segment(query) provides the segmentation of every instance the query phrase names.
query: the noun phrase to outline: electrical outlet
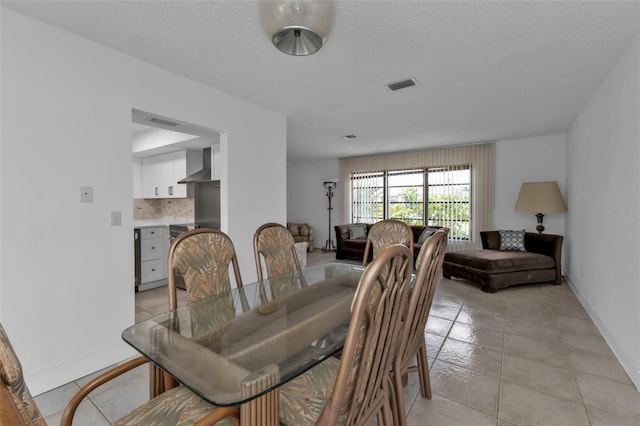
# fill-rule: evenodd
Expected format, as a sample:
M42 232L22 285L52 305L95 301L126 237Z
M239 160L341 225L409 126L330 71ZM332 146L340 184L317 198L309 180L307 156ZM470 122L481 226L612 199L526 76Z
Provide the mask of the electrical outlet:
M80 195L80 202L85 203L92 203L93 201L93 187L91 186L81 186L80 189L81 194Z
M121 211L111 211L111 216L110 214L111 220L111 226L121 226Z

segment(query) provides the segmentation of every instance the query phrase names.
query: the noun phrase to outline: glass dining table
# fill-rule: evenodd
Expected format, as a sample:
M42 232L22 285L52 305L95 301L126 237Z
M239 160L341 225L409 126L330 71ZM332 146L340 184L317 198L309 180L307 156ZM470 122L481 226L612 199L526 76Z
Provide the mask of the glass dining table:
M121 334L124 340L169 375L203 399L216 406L240 406L241 425L279 425L278 406L278 387L323 361L341 349L344 343L350 318L350 307L364 268L354 264L329 263L254 283L194 302L129 327Z

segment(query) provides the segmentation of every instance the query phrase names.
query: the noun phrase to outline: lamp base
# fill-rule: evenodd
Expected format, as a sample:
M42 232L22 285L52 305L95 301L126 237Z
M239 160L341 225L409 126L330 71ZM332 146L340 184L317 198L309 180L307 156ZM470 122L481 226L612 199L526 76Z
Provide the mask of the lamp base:
M540 213L536 214L538 226L537 224L536 229L538 232L539 233L544 233L542 232L546 229L545 228L543 225L543 221L544 215L545 214Z
M331 252L336 251L336 249L335 245L331 239L330 239L326 241L325 245L322 249L323 252Z

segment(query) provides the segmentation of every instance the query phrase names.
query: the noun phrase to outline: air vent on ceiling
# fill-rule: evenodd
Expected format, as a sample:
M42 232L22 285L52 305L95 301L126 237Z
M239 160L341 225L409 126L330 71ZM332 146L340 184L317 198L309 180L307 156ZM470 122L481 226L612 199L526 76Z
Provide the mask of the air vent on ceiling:
M341 137L345 139L346 140L353 140L357 138L357 136L352 134L347 134L349 135L345 135Z
M154 123L169 126L174 127L178 126L178 123L173 122L155 117L153 117L148 120Z
M411 79L407 79L400 81L396 82L387 84L387 86L391 91L395 91L417 85L417 80L413 79L415 78L409 78Z

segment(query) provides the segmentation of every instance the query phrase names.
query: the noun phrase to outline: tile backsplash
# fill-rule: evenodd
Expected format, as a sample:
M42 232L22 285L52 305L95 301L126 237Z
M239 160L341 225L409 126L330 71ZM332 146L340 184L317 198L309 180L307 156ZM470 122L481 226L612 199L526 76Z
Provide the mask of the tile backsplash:
M167 218L168 219L181 219L194 217L194 198L188 198L184 199L133 199L134 211L134 220L155 219Z

